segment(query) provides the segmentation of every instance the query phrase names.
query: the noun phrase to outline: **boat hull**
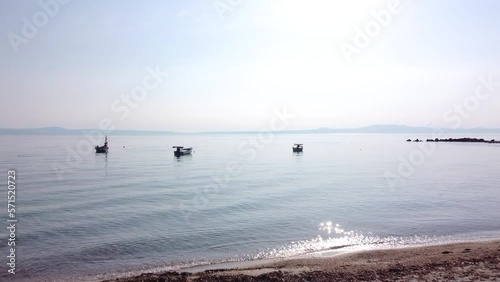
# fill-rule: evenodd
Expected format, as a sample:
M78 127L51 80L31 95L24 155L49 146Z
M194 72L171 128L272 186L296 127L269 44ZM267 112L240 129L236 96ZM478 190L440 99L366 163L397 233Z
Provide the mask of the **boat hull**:
M190 155L192 152L192 148L182 148L184 149L174 151L174 155L178 157L181 156L186 155Z
M102 146L102 147L97 146L95 147L96 153L108 153L108 147L106 147Z

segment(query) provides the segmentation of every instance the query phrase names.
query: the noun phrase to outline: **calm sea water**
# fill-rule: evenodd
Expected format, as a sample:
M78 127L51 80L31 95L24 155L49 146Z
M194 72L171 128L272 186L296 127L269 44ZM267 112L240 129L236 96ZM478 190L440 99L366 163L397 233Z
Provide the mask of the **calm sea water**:
M2 259L0 279L6 281L89 281L150 271L172 270L192 266L304 255L330 255L336 252L384 246L392 247L462 240L477 240L500 237L500 144L416 143L403 142L408 138L431 138L423 134L417 135L336 134L300 135L277 134L272 140L260 140L253 134L232 135L110 136L110 150L107 155L94 153L75 155L67 152L66 146L76 148L83 136L0 136L0 170L4 176L1 185L4 196L0 217L3 224L0 250ZM17 246L16 276L7 276L6 189L7 171L12 168L17 170ZM194 155L174 158L172 145L194 146ZM303 154L292 153L291 146L295 142L305 143ZM500 138L488 134L473 137ZM69 168L63 171L54 170L54 166Z

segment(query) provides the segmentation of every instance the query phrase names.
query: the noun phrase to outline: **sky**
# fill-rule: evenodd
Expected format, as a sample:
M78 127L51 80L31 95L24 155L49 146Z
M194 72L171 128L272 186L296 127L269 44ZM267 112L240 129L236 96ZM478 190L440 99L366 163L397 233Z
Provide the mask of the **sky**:
M500 1L428 0L350 1L308 0L193 0L189 1L71 0L7 1L0 1L0 98L2 106L0 113L0 128L33 128L55 126L74 129L109 127L118 129L167 130L189 132L220 130L265 130L278 111L293 116L285 129L346 128L382 124L442 127L500 127L500 30Z

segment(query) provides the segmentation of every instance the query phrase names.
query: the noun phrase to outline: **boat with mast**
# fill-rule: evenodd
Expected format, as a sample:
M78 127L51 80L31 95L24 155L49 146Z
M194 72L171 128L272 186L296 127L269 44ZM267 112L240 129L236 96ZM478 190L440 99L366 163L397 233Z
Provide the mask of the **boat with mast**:
M108 148L109 150L108 143L107 134L105 137L105 142L103 146L100 146L96 145L95 147L96 153L108 153Z

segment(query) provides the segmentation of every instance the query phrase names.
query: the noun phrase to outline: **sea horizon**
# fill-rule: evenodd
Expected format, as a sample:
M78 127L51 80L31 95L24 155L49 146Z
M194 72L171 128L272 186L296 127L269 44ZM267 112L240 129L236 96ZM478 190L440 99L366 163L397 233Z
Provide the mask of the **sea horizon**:
M428 134L469 134L480 133L491 134L500 133L500 128L484 127L471 127L467 128L411 126L395 124L375 124L370 126L333 128L331 127L322 127L310 129L282 129L272 130L267 127L260 130L214 130L192 131L152 130L126 129L102 129L92 128L70 129L57 126L30 128L0 128L0 135L41 135L45 134L50 135L81 134L93 135L97 134L108 135L106 134L127 135L157 135L180 134L255 134L272 131L273 134L317 134L340 133L362 133L360 134L370 133L405 134L419 133Z
M31 281L35 273L47 281L94 281L154 271L209 268L271 259L313 255L329 255L371 248L394 248L462 241L476 241L500 238L498 181L496 169L500 163L496 156L500 149L499 144L406 142L406 138L427 138L422 134L346 134L278 134L261 137L257 134L215 134L152 136L115 136L110 139L108 154L97 154L78 135L4 135L0 141L0 165L4 171L14 169L18 177L17 191L19 252L17 281ZM172 148L175 144L193 147L193 155L175 157ZM292 143L304 143L303 153L292 153ZM500 133L489 137L500 140ZM484 133L470 136L484 138ZM14 150L7 144L17 144Z
M39 0L1 2L0 79L0 186L4 196L1 207L0 281L19 282L312 281L500 281L500 78L499 1L323 0L101 1Z

